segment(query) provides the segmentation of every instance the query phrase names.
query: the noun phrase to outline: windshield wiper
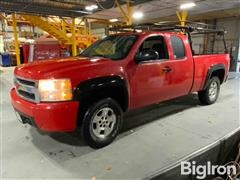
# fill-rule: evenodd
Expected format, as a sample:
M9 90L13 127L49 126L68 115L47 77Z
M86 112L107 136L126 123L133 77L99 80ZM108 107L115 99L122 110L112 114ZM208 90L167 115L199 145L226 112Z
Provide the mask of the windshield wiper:
M83 57L89 57L89 56L81 53L76 56Z
M93 54L95 55L91 55L91 57L101 57L108 58L108 56L103 54Z

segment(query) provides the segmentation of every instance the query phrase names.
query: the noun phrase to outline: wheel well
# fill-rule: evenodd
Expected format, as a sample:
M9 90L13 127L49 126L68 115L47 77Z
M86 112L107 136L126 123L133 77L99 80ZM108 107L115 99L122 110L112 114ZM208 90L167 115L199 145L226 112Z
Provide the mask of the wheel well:
M81 125L82 120L89 106L98 101L105 98L111 98L115 100L120 106L124 112L128 109L128 94L125 89L124 87L118 86L110 86L112 87L107 87L99 89L94 90L85 95L84 98L81 98L80 103L77 122L78 126Z
M219 78L220 79L220 83L222 84L224 80L225 70L223 69L220 69L213 71L210 78L211 78L215 76Z
M102 99L107 98L111 98L118 102L123 111L126 111L128 107L128 97L123 87L115 86L111 87L102 88L98 90L92 91L90 95L89 93L89 96L85 98L86 100L85 102L89 105L90 105L95 102Z

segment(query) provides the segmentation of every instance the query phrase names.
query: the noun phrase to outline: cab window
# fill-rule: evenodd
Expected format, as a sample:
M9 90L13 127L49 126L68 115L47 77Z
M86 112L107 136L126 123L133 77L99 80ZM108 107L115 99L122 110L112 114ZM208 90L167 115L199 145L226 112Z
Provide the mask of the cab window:
M181 38L177 36L173 35L175 36L171 36L170 38L171 44L173 49L174 59L183 59L185 56L185 47L183 42Z
M152 36L154 37L150 37L144 40L144 41L141 45L138 50L138 54L140 54L144 52L144 51L151 50L155 52L158 56L158 60L164 59L168 59L169 58L166 44L164 40L164 37L162 36Z

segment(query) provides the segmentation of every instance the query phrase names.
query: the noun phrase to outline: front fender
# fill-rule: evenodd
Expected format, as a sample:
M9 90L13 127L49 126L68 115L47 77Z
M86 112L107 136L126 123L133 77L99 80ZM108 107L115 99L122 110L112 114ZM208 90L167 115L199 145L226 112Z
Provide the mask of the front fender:
M94 99L94 97L98 98L99 96L103 96L103 94L108 97L108 93L115 96L123 97L122 102L123 100L123 104L120 104L125 108L123 109L127 109L128 105L128 97L129 99L127 84L124 78L116 75L112 76L109 76L99 77L87 80L80 82L74 90L73 93L73 99L81 102L79 104L88 102L89 99Z

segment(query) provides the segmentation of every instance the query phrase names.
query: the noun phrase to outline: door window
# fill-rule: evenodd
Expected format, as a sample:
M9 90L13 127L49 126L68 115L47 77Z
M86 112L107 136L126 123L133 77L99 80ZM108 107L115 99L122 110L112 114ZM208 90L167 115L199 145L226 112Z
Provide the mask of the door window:
M145 51L149 50L153 50L154 51L158 54L158 59L157 57L158 61L160 59L167 59L169 58L166 44L164 40L164 37L162 36L152 36L154 37L150 37L145 40L144 41L139 48L138 53L140 54Z

